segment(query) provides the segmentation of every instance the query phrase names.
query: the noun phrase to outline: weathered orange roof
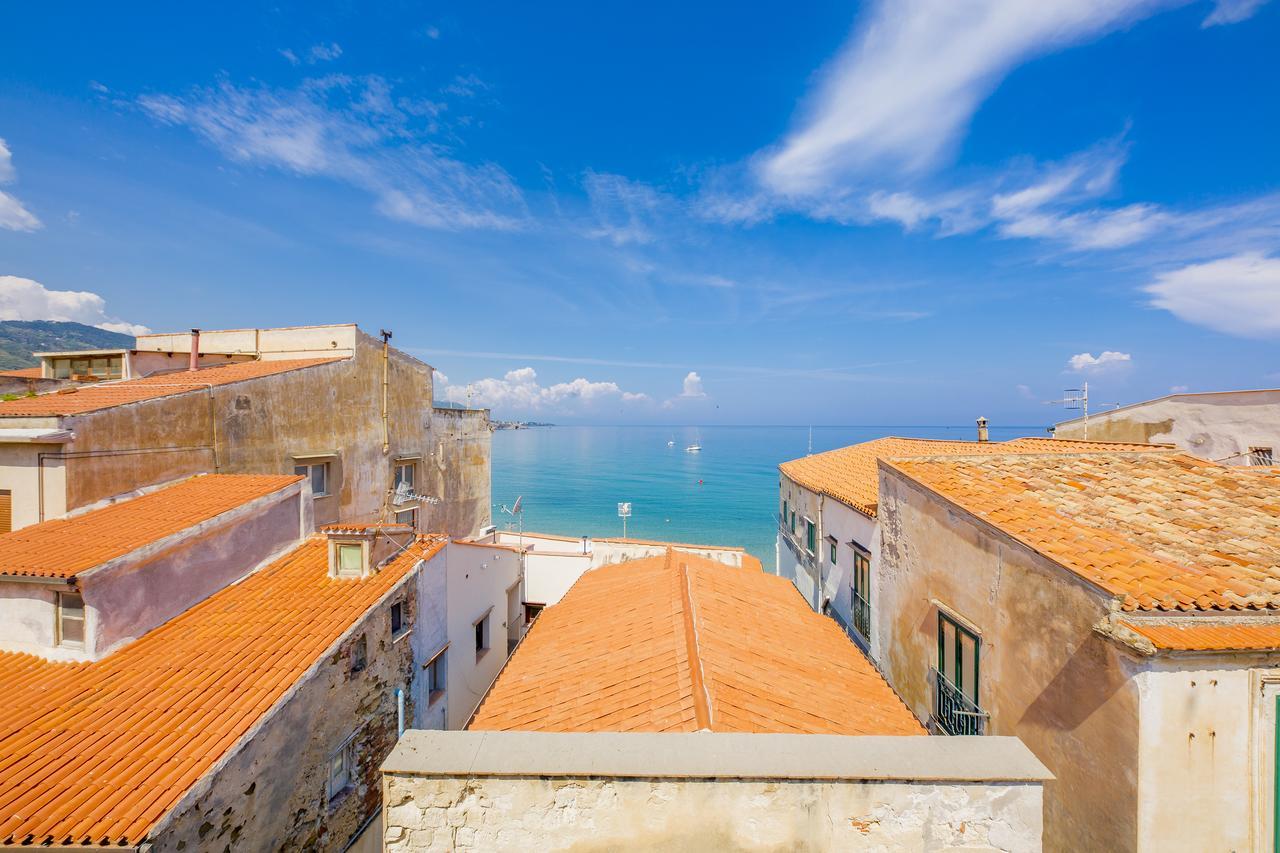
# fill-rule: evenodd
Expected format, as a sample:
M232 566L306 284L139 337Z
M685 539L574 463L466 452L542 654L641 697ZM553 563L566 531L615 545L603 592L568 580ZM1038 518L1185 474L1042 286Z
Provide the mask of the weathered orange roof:
M203 367L194 372L178 371L135 379L105 382L75 387L52 393L0 402L0 417L28 417L74 415L202 389L210 385L218 386L277 374L342 360L337 358L234 362L223 365Z
M68 578L232 510L248 502L284 488L303 478L293 475L216 475L199 475L168 487L68 518L48 521L0 535L0 575Z
M34 378L42 378L43 368L40 366L26 368L14 369L0 371L0 376L29 379Z
M1151 641L1156 648L1165 650L1216 651L1280 650L1280 623L1245 623L1233 624L1220 622L1209 624L1153 624L1143 620L1122 620L1121 624Z
M781 472L797 484L811 491L831 497L872 518L876 517L878 502L878 476L877 463L878 459L954 454L1039 453L1053 452L1072 453L1106 450L1167 450L1167 446L1080 441L1048 438L1020 438L1002 442L986 442L885 437L785 462L779 465Z
M1181 453L1112 453L952 457L892 460L884 463L1117 597L1125 610L1265 609L1280 607L1280 471L1220 466Z
M733 568L705 558L670 550L665 554L587 571L560 601L541 614L481 704L468 728L473 730L600 731L696 731L904 735L925 734L920 723L875 668L831 620L812 611L787 580L755 570Z
M364 580L329 578L325 537L314 536L292 552L98 662L57 664L29 654L0 652L0 792L0 844L141 844L153 826L325 655L335 642L422 560L444 547L443 540L420 538L415 546Z

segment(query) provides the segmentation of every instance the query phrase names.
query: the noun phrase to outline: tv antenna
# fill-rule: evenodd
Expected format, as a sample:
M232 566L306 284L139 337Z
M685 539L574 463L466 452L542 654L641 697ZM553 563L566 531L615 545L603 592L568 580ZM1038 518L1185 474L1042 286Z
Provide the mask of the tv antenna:
M505 504L500 506L500 511L514 517L518 523L518 537L519 547L523 548L523 517L522 496L519 496L509 509Z
M618 502L617 507L618 516L622 519L623 525L623 539L627 538L627 519L632 515L631 502Z
M1062 399L1045 402L1049 405L1062 405L1064 409L1081 411L1083 420L1083 439L1088 440L1089 410L1089 391L1087 381L1084 381L1081 388L1064 390ZM1106 403L1098 405L1106 406L1119 407L1120 403Z

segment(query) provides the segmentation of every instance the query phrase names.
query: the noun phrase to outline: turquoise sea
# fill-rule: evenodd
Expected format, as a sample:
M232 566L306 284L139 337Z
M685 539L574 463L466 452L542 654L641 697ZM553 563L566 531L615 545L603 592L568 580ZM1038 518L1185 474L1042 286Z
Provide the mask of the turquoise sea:
M621 536L623 528L616 504L628 500L633 506L626 533L635 538L743 546L771 569L774 561L774 518L778 493L777 464L807 454L809 427L728 427L556 426L496 431L493 436L492 483L494 523L502 526L513 519L499 509L523 496L524 529L570 536ZM813 427L813 451L818 452L888 435L971 440L977 436L972 426L875 426ZM1047 435L1043 426L991 428L991 440ZM684 448L696 440L703 446L700 453L686 453Z

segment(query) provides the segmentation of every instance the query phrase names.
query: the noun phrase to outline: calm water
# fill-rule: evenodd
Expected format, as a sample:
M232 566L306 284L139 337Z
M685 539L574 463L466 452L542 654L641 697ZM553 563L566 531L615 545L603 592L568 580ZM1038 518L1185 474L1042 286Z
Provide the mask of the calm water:
M512 519L498 508L523 495L524 529L570 536L621 536L622 522L617 515L617 502L631 501L633 513L626 526L629 537L743 546L771 569L774 561L774 520L778 491L777 464L806 454L809 439L808 427L557 427L497 431L493 438L493 519L500 526ZM817 452L889 435L970 440L977 436L974 425L959 427L814 427L812 448ZM991 428L991 440L1046 434L1043 427ZM697 439L703 447L702 453L688 453L683 449Z

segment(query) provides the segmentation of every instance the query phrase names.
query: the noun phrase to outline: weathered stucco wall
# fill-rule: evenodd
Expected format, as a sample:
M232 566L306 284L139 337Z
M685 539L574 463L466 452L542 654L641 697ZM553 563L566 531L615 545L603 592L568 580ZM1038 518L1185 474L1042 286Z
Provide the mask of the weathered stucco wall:
M447 575L447 612L449 643L448 660L447 716L449 729L460 729L465 725L508 658L508 591L515 587L514 595L523 600L520 585L522 581L521 555L510 548L450 542L444 552ZM478 654L475 647L475 623L487 615L489 622L489 644L487 650Z
M397 688L409 688L416 673L411 638L418 625L394 640L390 631L390 605L403 601L406 619L416 613L416 569L346 634L314 670L253 730L210 776L206 776L153 833L154 851L289 850L341 851L380 807L382 792L377 770L397 741ZM357 768L354 785L330 801L327 789L330 758L350 736L355 735ZM367 667L353 672L352 653L363 635L367 650ZM413 689L406 689L406 720L413 719Z
M443 729L448 727L447 706L447 685L444 696L438 696L432 701L428 680L422 667L443 651L442 660L445 668L446 684L448 671L447 572L445 551L441 551L424 564L416 575L418 613L411 639L416 666L415 672L413 714L407 724L416 729Z
M427 482L432 494L443 499L443 504L428 510L429 528L432 532L444 532L458 538L474 537L491 523L491 433L488 410L464 410L442 408L433 410L434 448Z
M987 732L1020 737L1057 777L1045 787L1045 848L1061 850L1132 850L1137 845L1138 691L1119 648L1092 630L1107 611L1107 598L1090 586L881 465L879 518L882 540L877 609L882 653L879 662L889 681L923 720L932 717L933 691L929 670L938 663L937 627L939 606L980 631L979 705L990 714Z
M549 735L545 733L408 732L384 766L386 851L486 850L660 851L907 850L1037 851L1041 849L1041 767L1020 744L1001 739L851 738L805 735L641 734Z
M677 551L703 557L734 567L742 567L745 551L738 547L705 546L693 544L606 538L591 540L592 568L596 568L636 559L663 555L669 546Z
M14 443L0 445L0 488L11 490L11 526L15 530L40 521L38 499L40 491L40 477L44 479L46 512L62 515L66 510L65 468L62 461L55 456L64 450L61 444L40 444ZM0 427L11 425L0 423Z
M71 590L69 586L60 582L41 584L25 582L0 581L0 650L31 653L55 660L88 660L90 655L87 650L62 649L55 646L55 603L57 590ZM96 626L97 614L90 608L86 608L86 631L89 637Z
M1174 396L1091 415L1087 425L1087 437L1092 440L1161 443L1171 444L1198 456L1235 465L1248 465L1247 453L1250 446L1271 447L1280 455L1280 391L1256 391ZM1054 436L1066 439L1085 438L1086 429L1083 420L1074 420L1057 425Z

